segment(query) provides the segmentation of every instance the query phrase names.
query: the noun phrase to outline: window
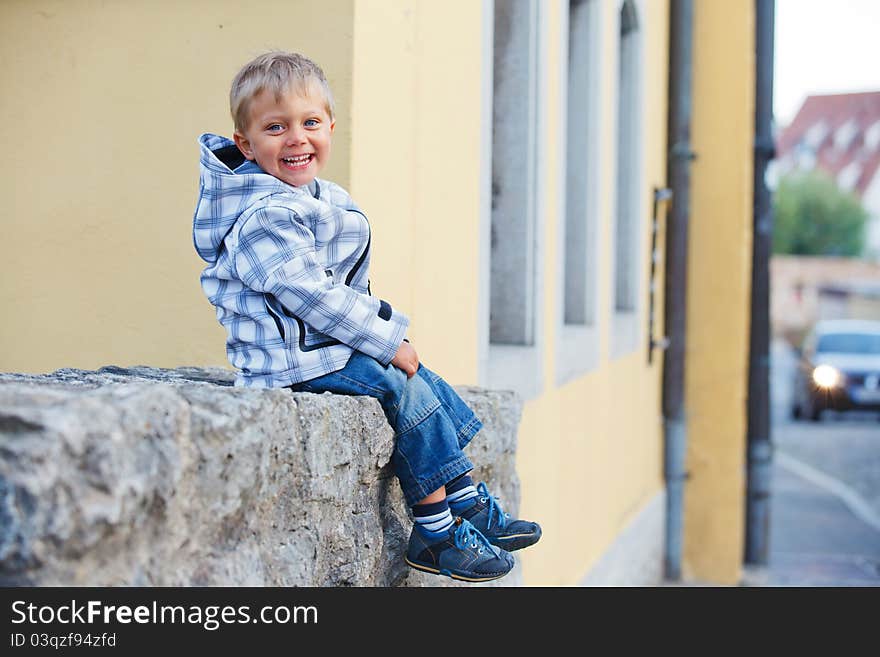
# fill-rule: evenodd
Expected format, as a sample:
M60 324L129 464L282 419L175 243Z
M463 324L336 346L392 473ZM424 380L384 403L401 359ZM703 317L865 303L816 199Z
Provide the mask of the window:
M565 156L565 214L564 231L560 231L559 251L563 257L562 278L562 316L558 334L557 370L556 381L561 384L594 367L598 362L598 338L596 320L598 204L599 115L600 73L599 4L598 0L570 0L568 18L567 94L564 142Z
M864 142L864 147L869 151L876 151L880 145L880 121L876 121L865 131Z
M849 191L853 191L862 173L862 167L859 162L853 161L844 167L837 175L837 184L842 190Z
M841 151L846 151L849 147L858 133L858 125L853 119L849 119L844 123L835 131L833 139L835 148Z
M541 154L538 146L538 33L539 3L535 0L497 0L494 4L491 176L491 201L489 289L489 356L487 386L513 388L525 398L536 396L541 387L536 311L540 268L537 261L540 239L537 212L537 173Z
M815 150L800 143L796 149L796 165L799 170L804 171L810 171L815 168L817 161Z
M614 309L615 313L612 355L620 355L637 347L639 325L637 321L641 247L641 230L642 148L641 119L642 115L641 92L642 77L641 54L641 33L636 1L624 0L620 6L619 18L617 140L617 173L615 230Z
M565 278L564 323L571 325L593 324L595 320L594 289L589 283L595 279L595 270L587 271L595 260L595 216L588 205L595 193L595 189L591 188L591 169L595 162L595 103L591 102L597 95L595 58L597 54L593 46L597 39L591 39L591 22L595 22L590 0L572 0L570 4L569 27L566 180L566 210L564 264Z
M804 144L810 149L816 152L822 144L824 142L830 131L828 125L824 120L821 120L811 126L805 133L803 139Z
M838 333L836 334L826 334L819 337L816 348L816 352L827 353L831 352L851 354L880 355L880 334L862 333Z
M500 0L495 5L492 175L491 266L490 342L495 344L530 345L534 343L535 215L535 60L532 18L535 3L531 0Z

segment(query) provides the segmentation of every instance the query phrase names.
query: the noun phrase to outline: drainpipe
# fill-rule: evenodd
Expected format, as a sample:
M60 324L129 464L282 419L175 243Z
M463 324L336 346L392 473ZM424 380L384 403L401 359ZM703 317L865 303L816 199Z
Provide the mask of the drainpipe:
M688 230L689 213L690 163L695 156L690 147L692 61L693 0L672 0L670 7L669 97L667 178L673 194L667 225L665 276L665 334L669 341L664 357L663 381L664 447L664 470L666 487L665 578L673 581L681 579L683 506L685 480L686 428L684 397L685 367L685 338Z
M770 413L769 374L770 333L769 312L769 261L771 250L773 219L770 193L765 182L766 166L775 154L772 130L773 71L774 59L774 0L756 0L756 103L755 110L753 247L748 402L746 532L745 561L749 564L766 564L768 559L772 450Z

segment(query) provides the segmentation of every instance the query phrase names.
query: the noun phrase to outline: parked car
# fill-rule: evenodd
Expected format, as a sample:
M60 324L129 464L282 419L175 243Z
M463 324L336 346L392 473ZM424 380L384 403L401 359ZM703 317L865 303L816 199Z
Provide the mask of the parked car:
M827 409L840 410L859 409L880 410L880 321L856 320L824 320L817 323L805 338L800 353L800 364L796 367L791 414L796 418L807 418L813 421L821 420L822 411Z

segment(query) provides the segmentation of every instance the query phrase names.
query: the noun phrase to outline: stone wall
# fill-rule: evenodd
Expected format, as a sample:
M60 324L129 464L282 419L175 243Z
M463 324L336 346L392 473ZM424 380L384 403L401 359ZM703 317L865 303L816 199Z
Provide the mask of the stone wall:
M228 370L187 368L171 369L105 367L97 371L62 370L46 375L0 374L0 585L191 586L443 586L459 584L453 580L414 571L402 561L412 522L390 465L394 437L377 401L371 398L235 388ZM515 471L516 434L522 406L514 393L461 387L457 390L484 422L484 428L465 450L476 466L473 479L486 481L508 511L517 512L520 485ZM521 585L519 564L508 576L483 585Z

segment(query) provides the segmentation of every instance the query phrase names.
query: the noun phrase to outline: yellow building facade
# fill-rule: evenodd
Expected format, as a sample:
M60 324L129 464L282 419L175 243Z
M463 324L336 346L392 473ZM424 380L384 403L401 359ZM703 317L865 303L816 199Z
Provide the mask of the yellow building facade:
M453 383L518 390L524 400L517 463L522 488L521 515L542 522L544 537L522 556L526 584L644 583L661 577L663 496L662 350L648 351L649 338L663 336L663 243L666 208L653 209L654 190L666 187L669 0L334 0L318 4L295 0L184 2L167 11L156 2L11 1L0 4L0 48L4 62L0 131L10 154L0 165L6 208L0 298L5 308L0 370L34 372L107 365L226 366L223 331L197 283L202 264L192 248L191 219L198 189L198 134L231 134L227 95L230 80L242 63L270 47L303 52L323 66L334 91L338 112L331 164L322 175L346 186L370 219L373 235L371 289L411 317L410 338L424 361ZM684 573L689 578L734 585L742 564L745 372L747 368L754 68L752 2L695 2L692 220L688 318L688 485L685 508Z
M683 571L685 577L732 585L740 579L745 537L746 447L752 242L753 162L755 102L755 11L753 2L694 2L693 105L692 144L697 156L692 167L692 194L688 288L688 333L686 387L688 423L688 480L686 496Z

